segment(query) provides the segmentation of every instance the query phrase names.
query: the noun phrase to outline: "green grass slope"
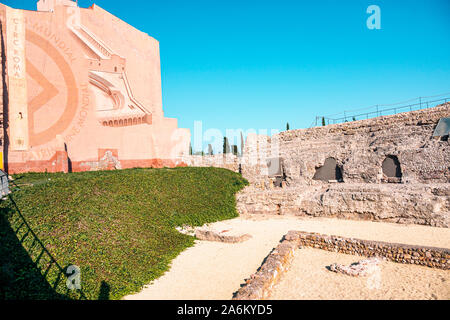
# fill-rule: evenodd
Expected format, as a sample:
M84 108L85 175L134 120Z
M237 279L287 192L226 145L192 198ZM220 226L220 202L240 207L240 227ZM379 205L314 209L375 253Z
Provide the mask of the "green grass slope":
M217 168L178 168L174 169L139 169L68 174L35 174L17 175L15 183L21 188L11 195L30 227L58 264L64 268L70 265L81 267L81 283L83 292L88 299L119 299L125 295L139 291L142 286L159 277L169 268L170 261L186 248L193 245L195 238L178 233L174 228L185 224L197 226L207 223L237 217L235 194L247 184L246 180L234 172ZM66 289L65 279L59 282L57 268L51 268L49 259L39 258L40 250L33 249L36 245L32 236L27 234L27 228L19 228L22 223L12 202L8 200L0 203L1 210L0 219L0 282L2 299L47 299L76 297Z

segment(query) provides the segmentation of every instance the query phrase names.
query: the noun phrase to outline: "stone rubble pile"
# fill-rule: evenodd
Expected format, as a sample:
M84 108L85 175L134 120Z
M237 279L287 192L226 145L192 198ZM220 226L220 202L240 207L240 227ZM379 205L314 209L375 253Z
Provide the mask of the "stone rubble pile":
M354 263L349 266L344 265L335 263L329 266L329 270L333 272L339 273L355 277L363 277L368 276L374 274L378 270L379 266L383 260L378 257L374 257L369 259L364 260Z
M212 230L198 229L195 231L195 235L197 239L207 241L211 241L229 243L239 243L244 242L252 238L253 237L249 234L239 234L235 235L231 234L229 235L223 232L217 232Z
M199 240L219 242L230 243L239 243L244 242L252 238L251 234L246 234L238 232L232 229L223 229L217 230L212 228L210 224L206 224L205 226L199 227L184 226L176 228L179 232L190 236L194 236Z

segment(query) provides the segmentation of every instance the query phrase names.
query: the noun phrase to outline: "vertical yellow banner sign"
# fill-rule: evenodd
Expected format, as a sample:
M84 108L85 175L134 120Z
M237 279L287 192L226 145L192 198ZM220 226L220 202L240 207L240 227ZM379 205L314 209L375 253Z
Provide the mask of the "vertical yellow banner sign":
M9 123L10 149L16 151L24 151L29 149L28 124L27 87L25 63L25 25L22 11L10 8L7 8L6 14L7 50L8 95L9 97Z

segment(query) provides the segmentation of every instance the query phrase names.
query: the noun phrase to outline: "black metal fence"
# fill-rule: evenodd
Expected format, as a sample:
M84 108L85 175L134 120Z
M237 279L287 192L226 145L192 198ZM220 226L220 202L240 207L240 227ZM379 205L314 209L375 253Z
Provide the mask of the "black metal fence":
M403 112L420 110L429 108L434 107L438 105L446 103L450 101L450 97L423 101L423 97L420 97L412 100L418 100L418 102L416 103L404 105L390 105L377 105L370 108L374 110L366 112L360 113L353 111L346 112L346 111L338 115L344 115L340 117L333 118L329 116L316 116L314 126L318 126L325 125L341 123L345 122L363 120L383 116L391 115Z
M71 291L67 288L66 283L68 278L67 269L61 266L32 229L11 195L9 195L9 199L13 206L13 214L10 220L12 230L20 243L29 256L35 267L41 274L43 278L48 284L53 293L44 299L73 299L86 300L87 298L82 290Z

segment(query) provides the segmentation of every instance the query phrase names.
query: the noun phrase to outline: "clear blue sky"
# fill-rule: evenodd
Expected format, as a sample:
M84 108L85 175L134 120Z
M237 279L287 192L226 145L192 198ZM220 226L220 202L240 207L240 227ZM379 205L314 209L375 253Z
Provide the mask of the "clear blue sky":
M450 0L404 1L400 0L308 1L191 0L187 1L95 0L96 4L160 41L163 96L163 105L166 116L179 118L179 126L193 129L194 120L203 120L203 128L284 129L288 120L292 129L310 127L316 115L325 115L367 106L401 101L416 97L450 92ZM381 30L370 30L366 27L367 7L374 4L381 8ZM17 8L35 9L35 0L0 0L7 5ZM86 8L92 4L93 0L80 0L79 5Z

